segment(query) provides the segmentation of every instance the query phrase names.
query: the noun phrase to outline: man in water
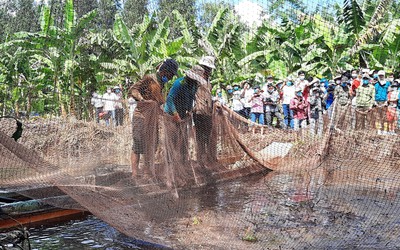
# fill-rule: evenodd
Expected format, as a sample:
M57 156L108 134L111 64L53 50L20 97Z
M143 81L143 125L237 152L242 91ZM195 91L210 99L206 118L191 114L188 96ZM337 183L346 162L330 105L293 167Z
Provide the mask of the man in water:
M149 142L148 138L157 133L158 123L158 111L160 106L165 102L162 92L164 85L176 75L178 70L178 63L172 59L167 59L157 66L156 70L156 74L146 75L132 86L129 91L132 96L137 102L137 106L134 113L134 118L132 123L133 137L133 143L131 156L132 172L132 177L137 177L140 157L140 154L148 154L146 158L154 157L156 148L154 144L156 140L153 137ZM150 169L150 164L147 159L143 167L143 177L151 177L153 174Z

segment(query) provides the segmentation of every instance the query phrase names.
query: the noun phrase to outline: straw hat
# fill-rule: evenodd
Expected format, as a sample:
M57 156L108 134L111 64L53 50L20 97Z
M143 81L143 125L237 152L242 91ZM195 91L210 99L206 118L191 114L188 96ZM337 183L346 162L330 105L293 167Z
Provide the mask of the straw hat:
M217 68L215 66L215 58L212 56L206 56L202 57L199 61L199 65L205 66L209 68L213 69Z
M200 84L202 85L206 85L207 83L208 82L204 79L204 75L205 71L201 66L197 65L194 65L191 70L186 71L186 75L187 77L196 81Z

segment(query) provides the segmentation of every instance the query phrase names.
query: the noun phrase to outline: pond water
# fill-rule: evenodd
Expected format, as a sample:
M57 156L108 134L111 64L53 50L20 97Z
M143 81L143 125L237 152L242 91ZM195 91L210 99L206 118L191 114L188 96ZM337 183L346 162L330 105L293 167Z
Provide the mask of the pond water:
M166 232L178 239L185 248L175 247L181 249L227 249L227 240L236 249L311 249L399 249L400 217L396 215L400 208L397 188L390 193L360 185L355 180L341 185L327 182L323 172L316 170L309 174L298 172L284 173L272 172L264 176L259 176L227 182L181 193L181 199L187 200L191 206L190 212L198 221L195 226L192 222L187 223L187 218L176 218L172 220L174 231L166 227ZM89 216L83 219L52 226L30 229L32 249L155 249L164 247L140 241L127 237L94 216ZM254 242L243 242L245 231L249 233Z
M162 246L136 240L126 236L120 233L106 223L91 215L90 215L80 220L74 220L50 226L45 226L29 229L31 246L33 250L53 250L57 249L68 250L78 250L101 249L112 250L135 249L168 249Z

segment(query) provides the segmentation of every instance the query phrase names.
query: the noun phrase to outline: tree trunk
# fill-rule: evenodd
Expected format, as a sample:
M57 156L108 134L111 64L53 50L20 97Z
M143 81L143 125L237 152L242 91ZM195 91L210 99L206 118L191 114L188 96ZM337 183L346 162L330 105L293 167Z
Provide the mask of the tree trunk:
M26 118L30 119L29 118L30 116L32 103L31 98L32 100L31 95L29 91L27 95L26 111Z
M54 79L57 95L57 96L61 111L61 115L64 119L65 118L67 114L64 105L62 98L61 88L59 83L57 75L55 75Z
M71 68L69 73L70 89L70 108L69 112L70 116L76 116L75 108L75 104L74 85L74 79L73 68ZM75 42L72 42L72 44L70 52L70 56L71 62L74 58L75 45Z
M363 51L360 51L359 54L359 64L361 68L369 68L368 65L368 64L364 58Z

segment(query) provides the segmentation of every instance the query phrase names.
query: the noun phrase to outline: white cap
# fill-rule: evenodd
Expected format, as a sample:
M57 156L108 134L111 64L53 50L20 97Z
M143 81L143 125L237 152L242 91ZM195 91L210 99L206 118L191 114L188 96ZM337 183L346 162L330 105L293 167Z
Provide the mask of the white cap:
M385 71L381 70L379 72L378 70L378 75L383 75L384 76L385 75Z
M202 57L199 61L199 65L205 66L211 68L211 69L215 69L216 68L215 65L215 58L212 56L206 56Z
M302 92L302 88L298 87L295 89L295 92Z
M368 74L363 74L362 78L372 79L371 78Z
M120 89L120 87L118 86L114 86L113 89Z

